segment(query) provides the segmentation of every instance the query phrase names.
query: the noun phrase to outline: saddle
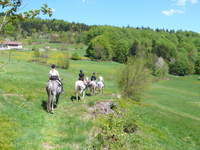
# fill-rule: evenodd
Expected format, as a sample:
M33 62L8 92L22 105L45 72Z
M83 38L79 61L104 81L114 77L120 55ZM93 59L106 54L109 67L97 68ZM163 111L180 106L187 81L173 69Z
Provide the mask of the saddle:
M58 76L52 76L48 79L51 80L59 80Z
M52 76L48 79L54 81L55 81L61 86L63 86L62 82L59 80L58 76Z

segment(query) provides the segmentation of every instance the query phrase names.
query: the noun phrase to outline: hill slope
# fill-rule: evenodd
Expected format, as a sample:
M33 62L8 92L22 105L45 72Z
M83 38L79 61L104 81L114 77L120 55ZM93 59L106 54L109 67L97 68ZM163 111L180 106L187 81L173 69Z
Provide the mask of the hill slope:
M135 107L135 113L139 114L143 123L148 124L149 128L149 133L154 134L154 138L157 137L157 141L162 144L163 149L177 149L184 150L194 149L196 150L200 148L200 138L199 140L200 132L200 108L199 110L200 104L200 82L197 78L197 76L189 76L187 77L172 77L172 79L168 81L160 81L159 83L153 84L152 88L149 91L146 95L143 104L144 106Z
M56 110L54 115L46 113L43 106L47 98L44 88L46 84L49 67L33 63L14 60L0 71L0 148L3 149L26 149L30 150L35 149L63 149L67 150L72 149L87 149L93 139L92 134L92 130L96 125L96 121L88 117L88 105L98 101L114 99L113 94L118 92L116 81L117 70L121 65L116 63L108 62L76 61L71 61L71 65L69 70L65 70L59 69L61 75L64 79L65 90L65 94L61 96L59 107ZM139 127L139 131L133 135L126 135L127 142L132 142L136 149L175 149L186 150L190 149L197 150L200 146L199 136L200 134L200 113L199 108L200 96L199 89L200 83L195 76L177 78L173 77L168 81L163 81L153 84L152 88L146 94L143 102L138 104L131 104L127 109L127 115L134 115ZM86 97L86 103L80 102L71 102L70 98L74 93L74 83L77 78L77 74L82 68L89 77L92 72L97 72L104 76L106 83L106 89L105 94L100 96ZM5 61L4 57L0 57L0 61Z

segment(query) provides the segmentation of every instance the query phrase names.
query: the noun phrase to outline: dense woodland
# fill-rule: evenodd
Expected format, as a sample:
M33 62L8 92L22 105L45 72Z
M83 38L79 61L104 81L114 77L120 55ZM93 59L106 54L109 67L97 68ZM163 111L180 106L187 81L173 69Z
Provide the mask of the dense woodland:
M148 60L147 67L149 67L155 75L161 76L169 71L169 73L177 75L185 75L197 73L198 75L200 72L200 34L190 31L179 31L159 29L154 30L149 28L139 28L125 27L103 26L89 26L85 24L77 23L71 23L61 20L46 20L37 18L35 19L27 19L7 24L1 34L1 40L9 37L14 40L24 41L23 40L28 38L28 44L35 42L41 42L46 41L50 42L74 44L79 43L83 43L87 45L86 55L94 60L110 61L114 61L122 63L126 63L129 57L135 56L142 57L146 60Z

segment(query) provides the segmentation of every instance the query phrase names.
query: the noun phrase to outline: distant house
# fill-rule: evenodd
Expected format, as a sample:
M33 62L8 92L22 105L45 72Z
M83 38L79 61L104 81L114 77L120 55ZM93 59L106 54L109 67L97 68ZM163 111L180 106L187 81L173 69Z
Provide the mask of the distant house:
M0 50L4 50L17 49L22 49L23 48L22 43L18 42L7 41L9 42L4 42L0 43Z

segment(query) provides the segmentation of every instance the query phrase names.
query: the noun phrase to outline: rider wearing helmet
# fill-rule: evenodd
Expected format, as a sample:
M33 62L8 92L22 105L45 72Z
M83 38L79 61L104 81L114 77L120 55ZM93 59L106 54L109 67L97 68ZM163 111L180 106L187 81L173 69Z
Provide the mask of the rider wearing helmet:
M96 81L96 76L94 71L91 77L91 81Z
M61 81L60 76L57 70L56 71L56 66L57 65L53 64L51 65L51 69L49 73L49 80L57 80L59 84L62 88L62 92L63 90L63 85Z
M84 81L84 76L85 76L82 70L80 70L79 76L79 80Z

